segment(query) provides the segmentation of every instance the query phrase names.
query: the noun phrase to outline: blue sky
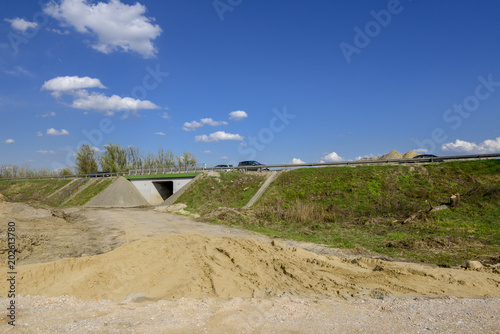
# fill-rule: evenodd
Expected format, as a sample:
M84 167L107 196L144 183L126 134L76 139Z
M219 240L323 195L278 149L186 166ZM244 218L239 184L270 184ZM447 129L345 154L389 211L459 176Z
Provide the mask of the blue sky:
M90 143L97 151L110 142L154 152L160 147L177 153L192 152L206 165L255 160L265 163L279 163L354 160L364 156L380 155L395 149L401 152L415 150L443 155L500 152L500 2L408 0L372 1L267 1L260 0L154 1L125 1L43 0L35 1L1 1L0 6L0 165L10 163L40 167L58 168L74 162L74 152L81 143Z

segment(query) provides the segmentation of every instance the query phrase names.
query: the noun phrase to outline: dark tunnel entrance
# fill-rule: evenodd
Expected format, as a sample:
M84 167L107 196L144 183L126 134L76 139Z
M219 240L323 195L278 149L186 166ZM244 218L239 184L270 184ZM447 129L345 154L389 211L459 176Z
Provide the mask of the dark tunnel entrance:
M161 196L163 200L165 200L173 194L173 181L154 181L156 182L152 182L154 186L158 192Z

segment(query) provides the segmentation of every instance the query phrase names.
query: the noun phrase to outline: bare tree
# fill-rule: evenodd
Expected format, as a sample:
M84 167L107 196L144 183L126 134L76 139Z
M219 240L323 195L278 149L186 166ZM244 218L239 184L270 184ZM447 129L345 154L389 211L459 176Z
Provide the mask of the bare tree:
M174 153L171 150L165 151L161 147L158 149L158 153L156 157L155 166L157 168L169 168L175 165L175 161L176 157Z
M141 169L143 166L143 154L139 148L136 148L132 146L128 146L126 150L127 152L127 164L129 168L136 169Z

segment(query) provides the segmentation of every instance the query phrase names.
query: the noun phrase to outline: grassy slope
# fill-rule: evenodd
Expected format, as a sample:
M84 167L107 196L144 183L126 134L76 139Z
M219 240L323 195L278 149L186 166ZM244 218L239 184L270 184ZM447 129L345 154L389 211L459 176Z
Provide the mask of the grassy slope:
M70 206L80 206L85 204L92 198L108 187L116 178L114 177L109 177L105 178L99 179L95 183L89 186L83 190L76 196L67 203L63 205L67 207Z
M235 172L220 172L218 177L206 175L200 179L183 194L180 197L177 201L179 203L184 203L188 205L189 210L203 214L209 214L221 207L241 208L249 201L259 188L261 184L265 181L265 177L251 174L243 174Z
M20 202L27 202L51 206L59 206L59 196L62 188L74 179L44 179L42 180L0 181L0 193L8 197L11 201ZM104 178L99 182L92 185L85 189L64 206L76 206L85 204L87 202L93 197L110 185L115 178ZM59 193L48 199L46 197L59 190Z
M41 202L48 196L69 183L74 179L44 179L42 180L31 180L9 181L0 181L0 193L8 197L11 201L20 202L25 202L32 201Z
M255 207L251 210L216 215L210 214L210 209L220 206L239 208L244 205L242 201L235 205L225 199L237 194L230 184L223 182L214 188L214 184L198 184L200 189L193 188L181 201L212 221L227 224L235 224L273 235L327 244L336 247L360 248L398 257L438 264L456 264L468 259L500 259L500 159L487 161L453 162L421 166L385 166L310 168L299 169L280 174ZM425 213L429 208L449 201L449 196L459 192L463 201L459 207L429 214ZM219 188L223 189L214 204L212 197L202 194L207 187L212 189L210 193Z

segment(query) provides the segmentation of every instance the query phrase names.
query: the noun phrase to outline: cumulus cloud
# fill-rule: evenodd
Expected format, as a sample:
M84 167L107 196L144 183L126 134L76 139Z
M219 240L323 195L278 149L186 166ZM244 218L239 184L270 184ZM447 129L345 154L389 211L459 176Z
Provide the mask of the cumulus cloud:
M2 141L6 144L11 144L15 143L15 140L13 139L8 139L4 141Z
M63 27L74 27L79 33L95 35L98 39L91 46L98 51L107 54L119 50L126 52L132 51L140 54L145 58L149 58L155 56L157 50L152 41L158 37L162 31L159 25L152 23L155 19L144 16L147 10L145 6L137 2L133 5L128 5L123 3L118 0L111 0L107 3L103 2L98 2L93 4L86 0L66 0L56 1L52 0L44 9L44 12L49 15L60 21Z
M38 131L37 134L38 138L39 137L43 136L42 132L40 131Z
M5 19L5 21L10 23L12 28L19 31L24 32L27 30L31 28L37 28L38 24L35 22L30 22L25 20L17 17L13 19Z
M49 135L57 136L62 135L69 135L69 132L66 130L65 129L57 130L53 128L49 128L51 129L47 129L46 134Z
M248 114L244 111L234 111L228 114L230 115L229 119L237 121L241 120L248 117Z
M57 77L47 81L44 83L41 89L44 90L51 90L54 96L59 97L63 93L70 93L74 91L89 88L101 88L105 89L106 87L101 83L99 79L87 77L69 76L65 76L63 77Z
M500 137L496 137L498 138L492 140L490 139L484 141L478 144L457 139L454 143L446 143L442 145L441 149L444 151L449 151L463 153L478 154L495 153L500 152Z
M238 134L225 133L227 132L222 131L218 131L216 132L211 134L207 136L208 135L200 135L195 137L195 141L198 142L216 142L226 140L232 140L241 141L245 138Z
M157 135L165 136L166 134L162 132L155 132L156 136Z
M332 152L322 157L322 161L320 162L338 162L344 160L343 158L339 156L336 152Z
M45 155L48 154L56 154L56 152L52 150L49 151L45 150L38 150L37 153Z
M166 112L164 112L161 117L164 119L169 119L170 117L168 113Z
M127 97L122 97L115 95L110 96L110 97L103 94L94 92L90 93L85 90L80 90L76 92L74 100L71 107L78 109L89 110L95 110L103 112L124 111L130 111L135 112L142 109L159 109L160 107L148 100L140 100Z
M227 125L228 123L224 121L215 121L211 118L204 118L199 121L201 122L195 121L189 122L185 122L183 126L183 130L186 131L193 131L205 125L214 126Z
M73 100L71 107L83 110L95 110L103 113L108 116L113 116L115 111L123 111L135 113L140 110L145 109L159 109L161 108L149 100L140 100L129 97L121 97L117 95L108 96L102 93L94 92L89 92L87 88L106 88L99 79L87 77L68 76L59 77L46 81L42 87L42 90L51 90L54 97L58 98L63 94L67 94L72 96Z
M304 164L305 162L300 159L300 158L293 158L292 160L292 164Z

